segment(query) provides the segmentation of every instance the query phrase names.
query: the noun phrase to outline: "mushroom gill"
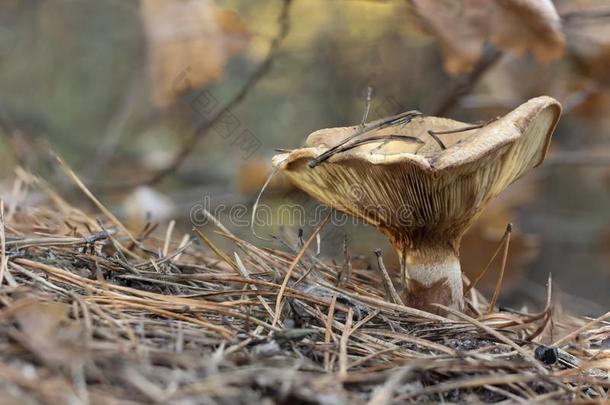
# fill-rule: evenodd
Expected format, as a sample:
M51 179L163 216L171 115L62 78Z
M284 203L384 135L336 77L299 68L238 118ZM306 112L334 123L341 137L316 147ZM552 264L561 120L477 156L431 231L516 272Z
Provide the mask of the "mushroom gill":
M458 309L463 309L463 289L459 258L460 238L482 211L486 204L513 182L543 161L561 111L560 104L552 98L543 96L530 100L504 116L485 125L474 125L443 118L424 116L420 113L411 112L367 124L363 127L332 128L316 131L308 137L305 147L274 156L273 162L296 186L328 206L372 224L388 237L400 256L405 260L407 286L404 292L404 300L408 305L433 312L440 312L431 304L438 303Z

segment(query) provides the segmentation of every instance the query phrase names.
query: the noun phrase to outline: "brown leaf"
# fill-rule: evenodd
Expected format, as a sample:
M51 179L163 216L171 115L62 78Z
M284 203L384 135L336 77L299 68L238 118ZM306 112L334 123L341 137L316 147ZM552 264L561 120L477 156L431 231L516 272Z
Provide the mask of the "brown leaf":
M69 305L56 302L28 301L22 305L18 302L14 304L17 308L12 314L19 327L19 332L14 334L14 338L37 357L41 361L47 364L56 366L77 365L84 361L85 351L84 329L79 322L68 318Z
M567 15L565 27L569 53L578 60L586 75L604 81L610 68L610 18L603 16L610 12L607 0L600 1L578 2L561 10Z
M468 72L480 58L484 42L487 40L502 49L509 49L521 55L531 51L541 63L552 60L563 55L565 41L560 30L561 26L559 16L550 0L411 0L415 11L424 29L437 38L443 56L445 70L452 75Z
M148 40L149 63L153 100L156 105L163 107L169 105L180 92L222 79L225 64L229 58L244 48L249 38L246 27L237 14L233 11L221 9L211 0L142 0L141 11Z

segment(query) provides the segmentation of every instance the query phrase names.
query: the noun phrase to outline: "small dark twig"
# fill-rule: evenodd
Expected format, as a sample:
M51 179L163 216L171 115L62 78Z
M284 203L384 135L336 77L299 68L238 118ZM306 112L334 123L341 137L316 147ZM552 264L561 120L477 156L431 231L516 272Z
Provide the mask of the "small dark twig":
M510 238L512 231L512 223L508 223L505 233L506 236L500 272L494 292L489 306L488 314L491 314L493 311L502 286L503 278L505 271L510 243Z
M437 135L441 135L450 134L468 131L484 127L488 123L480 122L482 123L477 123L470 126L459 128L447 130L440 131L428 130L427 132L439 145L443 150L447 149L445 145L442 141Z
M479 122L469 126L454 129L438 131L430 130L428 130L429 134L431 132L435 135L439 135L450 134L468 131L481 128L493 121L488 121L490 122Z
M427 132L437 143L441 148L443 150L447 149L443 142L441 140L436 134L434 131L430 130L427 131Z
M405 246L404 245L400 256L400 267L401 271L400 278L400 284L401 292L405 291L407 287L407 283L406 278L407 272L406 259L407 247Z
M445 116L451 110L452 110L462 97L471 92L472 90L486 72L498 62L503 54L502 51L495 49L489 49L481 58L471 71L467 74L456 78L450 88L447 94L443 97L441 103L433 111L435 116Z
M485 267L468 286L464 289L463 295L466 296L469 291L474 288L487 272L493 262L506 242L509 235L512 230L512 224L509 223L505 232L503 236L499 242L496 249Z
M365 133L395 125L403 125L410 122L414 118L423 114L418 111L409 111L374 122L364 128L357 131L343 140L338 144L313 159L309 163L309 167L313 168L325 161L335 154L355 147L351 145L346 149L343 149L345 144L346 144L355 138ZM393 136L404 139L409 138L413 140L417 139L417 142L423 142L417 138L397 135L389 135L369 138L366 140L370 140L376 138L375 140L387 139L388 136Z
M421 144L426 143L418 138L412 136L400 135L393 134L391 135L384 135L372 137L365 139L356 141L349 145L343 147L336 150L333 154L338 154L363 145L371 143L375 143L381 141L396 141L411 142Z
M601 9L580 10L568 12L561 15L564 25L568 26L577 23L590 23L592 19L602 19L610 17L610 9L606 8Z
M93 234L84 236L83 238L85 243L88 244L92 244L98 241L107 239L107 232L105 231L101 231Z
M338 274L337 279L337 285L341 287L345 287L349 282L351 277L352 271L352 267L351 260L348 249L348 240L347 235L344 235L343 242L343 248L344 262L342 267Z
M115 251L117 256L116 261L125 268L129 270L134 274L139 275L140 273L135 267L130 264L127 258L124 254L119 244L113 237L111 233L104 225L102 220L98 218L96 221L98 225L102 230L103 234L104 234L106 239L110 241Z
M376 249L374 252L377 258L379 270L382 276L384 287L386 294L386 299L396 304L403 305L404 304L396 290L384 264L383 259L382 253L381 249Z

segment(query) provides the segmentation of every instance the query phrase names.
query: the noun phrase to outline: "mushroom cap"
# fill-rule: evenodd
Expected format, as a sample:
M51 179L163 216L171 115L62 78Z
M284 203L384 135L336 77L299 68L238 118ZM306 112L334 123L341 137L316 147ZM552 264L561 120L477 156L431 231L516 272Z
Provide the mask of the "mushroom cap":
M504 116L475 130L471 124L438 117L416 116L407 124L398 124L363 133L347 143L372 137L371 142L334 154L327 160L312 168L307 164L312 160L358 131L358 127L333 128L316 131L307 138L306 147L277 155L273 159L273 164L284 172L293 184L321 202L337 210L362 219L378 228L387 235L396 246L419 247L437 245L441 240L450 243L457 250L460 238L481 212L487 203L513 182L543 161L553 132L561 113L561 106L554 98L542 96L530 100ZM375 140L381 135L402 135L416 138L420 141L386 140ZM445 149L428 133L434 131L461 130L453 133L437 134ZM373 122L366 127L376 126Z

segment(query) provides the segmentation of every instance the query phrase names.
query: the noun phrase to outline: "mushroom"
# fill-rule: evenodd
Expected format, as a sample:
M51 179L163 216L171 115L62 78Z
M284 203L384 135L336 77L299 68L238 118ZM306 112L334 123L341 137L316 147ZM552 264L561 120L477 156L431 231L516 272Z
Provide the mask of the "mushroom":
M403 300L409 306L437 313L442 312L432 304L437 303L459 310L464 309L463 288L459 257L460 238L482 211L486 204L513 182L543 161L561 112L561 105L553 98L542 96L530 100L504 116L486 124L474 125L443 118L425 116L418 112L408 112L360 126L323 129L309 135L305 147L276 155L273 159L274 166L283 172L293 184L321 202L341 212L361 219L374 226L387 236L405 265L407 282Z

